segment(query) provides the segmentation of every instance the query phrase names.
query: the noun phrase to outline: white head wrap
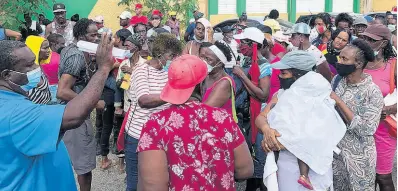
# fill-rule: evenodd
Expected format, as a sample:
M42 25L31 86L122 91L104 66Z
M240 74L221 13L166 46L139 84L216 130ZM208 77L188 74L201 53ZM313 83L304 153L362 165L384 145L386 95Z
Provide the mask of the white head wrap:
M226 56L224 54L217 46L213 45L208 48L220 59L220 61L224 64L228 63Z
M197 20L196 23L200 23L204 25L205 31L205 36L203 40L203 42L208 42L209 38L208 37L208 28L211 27L211 23L206 19L205 18L201 18Z

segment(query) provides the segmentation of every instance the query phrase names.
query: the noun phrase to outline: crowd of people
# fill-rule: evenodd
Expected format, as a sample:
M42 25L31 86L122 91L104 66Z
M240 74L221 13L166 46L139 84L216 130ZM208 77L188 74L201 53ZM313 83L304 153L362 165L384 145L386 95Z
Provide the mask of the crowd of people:
M0 161L1 175L0 190L77 190L74 177L75 173L81 191L91 190L92 172L96 167L96 156L101 155L100 169L107 170L113 163L108 157L110 152L117 154L119 171L126 172L126 191L141 190L236 190L235 182L246 180L246 191L278 189L282 191L303 190L369 191L379 187L380 191L395 191L392 173L397 144L396 125L396 17L389 12L385 18L354 17L342 12L334 19L327 13L316 14L313 29L306 23L297 23L287 31L282 31L277 20L280 12L273 10L258 27L247 27L247 14L242 14L237 23L221 29L222 38L217 38L210 23L200 11L194 11L194 18L185 31L181 31L177 12L171 11L167 20L161 11L153 10L148 18L142 14L143 4L135 4L135 16L126 10L119 15L121 29L114 33L105 26L103 15L90 19L73 15L73 21L66 19L66 6L60 2L53 5L54 20L50 22L41 14L37 23L26 13L21 33L0 27L0 147L4 154ZM97 53L90 53L78 46L79 40L98 44ZM115 48L127 51L123 58L115 57L112 52ZM96 109L95 131L89 115ZM112 132L114 139L110 146L110 139Z

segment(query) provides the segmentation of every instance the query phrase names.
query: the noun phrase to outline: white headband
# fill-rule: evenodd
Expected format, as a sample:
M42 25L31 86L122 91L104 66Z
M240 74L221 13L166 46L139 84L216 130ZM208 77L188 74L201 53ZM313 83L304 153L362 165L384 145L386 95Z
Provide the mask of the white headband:
M219 58L221 62L225 64L228 63L226 56L224 54L217 46L213 45L209 47L210 51L211 49L214 54L215 52L215 55Z

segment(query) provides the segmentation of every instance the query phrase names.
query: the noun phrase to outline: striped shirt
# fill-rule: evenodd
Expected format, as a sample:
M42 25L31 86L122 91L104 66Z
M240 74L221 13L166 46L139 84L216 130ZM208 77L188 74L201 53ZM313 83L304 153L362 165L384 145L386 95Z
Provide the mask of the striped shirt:
M58 74L59 80L63 74L67 74L73 76L76 80L76 81L72 88L73 91L78 94L82 91L87 84L89 80L89 74L87 70L85 57L82 51L80 51L76 45L73 43L63 49L60 56L60 61ZM66 104L65 100L60 100L62 104L63 103Z
M153 94L160 94L168 79L168 73L162 70L155 69L147 64L142 64L135 69L132 74L131 79L131 83L129 91L131 98L131 109L128 115L126 126L126 131L128 135L136 139L139 139L141 133L142 127L147 121L151 114L162 110L170 104L165 104L161 106L154 108L149 109L145 108L141 108L138 103L138 100L141 96Z
M43 82L41 85L34 88L28 92L28 99L37 104L46 104L50 103L51 99L51 94L49 88L49 83L47 79L43 74L41 78L41 79Z

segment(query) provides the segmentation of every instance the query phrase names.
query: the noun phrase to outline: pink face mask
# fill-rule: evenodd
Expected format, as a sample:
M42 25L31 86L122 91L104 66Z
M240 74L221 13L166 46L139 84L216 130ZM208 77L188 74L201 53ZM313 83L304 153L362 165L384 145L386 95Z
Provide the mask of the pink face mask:
M323 25L320 25L316 26L316 29L319 34L323 34L326 30L326 27Z
M241 44L239 47L240 52L244 55L247 56L251 56L252 54L252 49L249 45L245 44Z

